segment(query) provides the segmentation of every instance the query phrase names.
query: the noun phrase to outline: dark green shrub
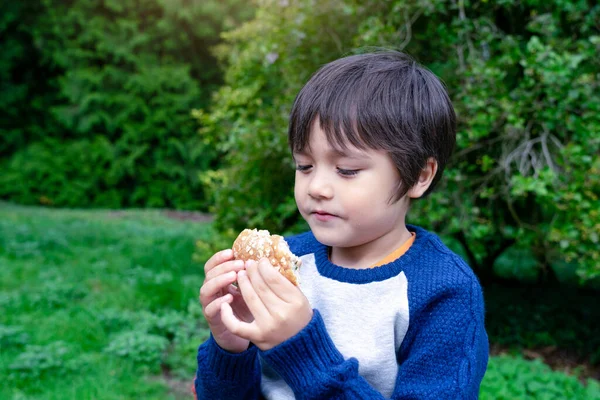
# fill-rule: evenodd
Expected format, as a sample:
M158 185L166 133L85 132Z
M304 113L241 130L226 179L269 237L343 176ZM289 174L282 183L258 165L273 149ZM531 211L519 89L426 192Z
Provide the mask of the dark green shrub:
M510 287L495 285L484 286L484 294L486 306L486 328L491 343L515 349L539 349L551 346L574 355L582 362L586 361L596 365L600 364L600 326L594 322L600 319L600 309L595 306L596 292L591 290L584 290L562 285L554 287L540 287L535 285Z
M529 248L523 248L512 246L503 252L495 259L493 267L494 271L498 276L508 278L515 278L522 282L536 282L541 267L539 261Z
M219 33L246 17L251 10L243 1L163 1L159 0L90 2L79 0L61 1L46 0L39 2L13 2L0 12L0 33L3 37L0 76L0 122L0 152L1 160L0 197L22 203L51 205L63 207L166 207L186 209L207 208L206 198L197 173L216 162L215 153L198 138L190 110L207 106L213 88L221 81L221 74L209 48L219 42Z

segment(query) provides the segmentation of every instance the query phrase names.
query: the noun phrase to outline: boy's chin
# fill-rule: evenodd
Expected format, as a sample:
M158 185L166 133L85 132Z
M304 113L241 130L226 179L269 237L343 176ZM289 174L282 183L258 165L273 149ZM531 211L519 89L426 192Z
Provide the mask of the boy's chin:
M348 247L346 243L342 240L340 240L339 235L340 234L336 235L335 232L322 232L322 228L317 227L315 228L311 227L311 231L319 243L329 247Z

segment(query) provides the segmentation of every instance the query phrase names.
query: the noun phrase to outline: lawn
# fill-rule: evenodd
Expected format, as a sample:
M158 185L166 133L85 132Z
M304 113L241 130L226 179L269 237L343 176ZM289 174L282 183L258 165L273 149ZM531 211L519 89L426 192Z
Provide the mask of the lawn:
M208 335L196 297L203 278L201 265L192 261L195 239L207 239L211 228L205 223L184 222L168 218L158 211L133 211L127 212L54 210L16 206L0 203L0 372L3 383L0 388L0 399L171 399L190 398L186 393L194 373L195 349Z
M0 203L0 380L0 400L45 399L190 399L189 386L194 373L196 348L208 335L197 300L197 294L203 278L201 264L192 261L196 240L210 242L213 234L210 223L176 220L159 211L103 211L57 210ZM518 357L492 356L482 387L481 399L600 399L600 387L596 380L583 385L577 377L554 371L539 361L528 361Z

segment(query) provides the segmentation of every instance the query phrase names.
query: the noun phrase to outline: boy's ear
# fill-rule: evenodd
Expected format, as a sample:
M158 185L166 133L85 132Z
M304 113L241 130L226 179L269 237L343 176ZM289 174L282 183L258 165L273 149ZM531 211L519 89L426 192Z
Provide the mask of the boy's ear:
M416 184L409 190L407 194L409 198L420 198L427 190L431 184L437 172L438 166L437 160L430 156L426 162L426 164L421 173Z

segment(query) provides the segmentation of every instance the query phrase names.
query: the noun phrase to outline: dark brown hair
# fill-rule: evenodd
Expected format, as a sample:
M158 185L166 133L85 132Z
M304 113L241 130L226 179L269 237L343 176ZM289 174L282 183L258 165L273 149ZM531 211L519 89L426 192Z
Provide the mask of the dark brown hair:
M316 72L297 95L292 108L288 134L290 147L293 153L302 151L308 145L312 124L317 117L332 146L343 149L349 144L361 149L368 148L387 151L398 169L401 178L395 200L401 199L418 180L419 176L430 156L437 160L438 170L426 194L430 192L439 180L454 148L456 137L456 116L450 99L442 82L431 72L404 53L393 51L380 51L345 57L327 64Z

